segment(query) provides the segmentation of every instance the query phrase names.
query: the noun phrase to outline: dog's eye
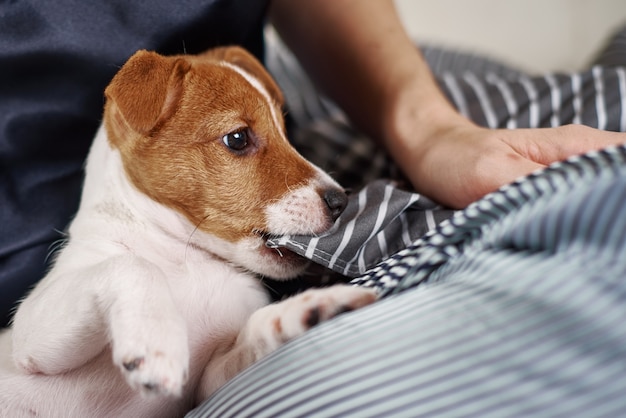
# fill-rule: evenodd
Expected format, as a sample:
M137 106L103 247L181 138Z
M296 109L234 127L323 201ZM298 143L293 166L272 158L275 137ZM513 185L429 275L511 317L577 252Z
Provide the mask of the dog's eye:
M239 151L243 150L248 144L248 134L246 130L243 130L231 133L230 133L223 136L222 139L223 143L229 148L234 150Z

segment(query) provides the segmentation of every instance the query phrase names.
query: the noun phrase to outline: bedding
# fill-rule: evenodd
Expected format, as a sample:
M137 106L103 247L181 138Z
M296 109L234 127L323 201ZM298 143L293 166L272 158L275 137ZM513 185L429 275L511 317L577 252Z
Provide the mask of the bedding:
M335 106L317 94L288 52L269 32L267 62L285 93L294 127L292 138L305 156L332 173L342 183L355 191L336 229L321 237L281 237L270 244L298 252L324 267L351 278L353 284L378 288L382 299L371 307L341 316L312 330L242 373L187 416L191 417L402 416L617 416L626 414L626 212L626 145L591 153L551 166L511 184L460 211L450 211L403 187L403 180L387 156L353 130ZM622 30L590 69L579 73L530 76L484 57L426 47L422 49L444 92L461 112L484 126L510 128L552 126L573 122L622 132L626 131L626 30Z

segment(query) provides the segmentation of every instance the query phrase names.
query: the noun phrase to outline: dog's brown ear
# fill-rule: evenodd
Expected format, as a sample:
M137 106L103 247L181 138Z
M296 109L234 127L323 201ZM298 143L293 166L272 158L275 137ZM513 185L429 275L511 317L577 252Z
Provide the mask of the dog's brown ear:
M183 58L162 56L156 53L142 50L135 53L118 72L105 90L107 105L109 124L114 124L113 129L131 129L139 134L146 135L158 128L160 124L169 118L174 112L182 94L182 85L185 74L189 71L191 64ZM112 142L118 136L113 134Z
M284 98L282 93L277 84L265 68L262 63L257 60L253 55L243 48L236 46L230 46L228 47L219 47L208 50L203 55L219 61L225 61L238 67L257 78L265 87L269 93L280 106L284 106Z

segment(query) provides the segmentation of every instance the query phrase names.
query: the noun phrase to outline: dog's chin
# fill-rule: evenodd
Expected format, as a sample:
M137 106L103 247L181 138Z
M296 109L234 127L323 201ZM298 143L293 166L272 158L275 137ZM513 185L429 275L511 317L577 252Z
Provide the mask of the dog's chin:
M263 259L264 263L256 268L258 273L271 278L279 280L287 280L295 278L304 272L309 263L309 260L291 251L284 248L270 248L264 245L260 250L260 255Z
M268 237L264 235L255 237L256 245L255 256L253 260L248 260L250 261L246 267L256 273L272 279L281 280L287 280L292 279L303 273L309 263L309 260L291 251L284 248L271 248L266 245Z

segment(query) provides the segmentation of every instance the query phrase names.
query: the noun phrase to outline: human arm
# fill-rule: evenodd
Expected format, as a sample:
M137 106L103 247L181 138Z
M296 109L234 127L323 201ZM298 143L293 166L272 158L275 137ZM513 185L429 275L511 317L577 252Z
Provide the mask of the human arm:
M583 152L626 141L624 134L604 132L580 126L527 130L491 130L477 126L459 114L441 93L429 69L418 50L406 34L390 0L319 0L308 2L295 2L287 0L273 0L271 14L273 22L283 39L294 52L318 85L344 109L354 124L384 145L418 191L452 207L462 207L504 184L555 161Z

